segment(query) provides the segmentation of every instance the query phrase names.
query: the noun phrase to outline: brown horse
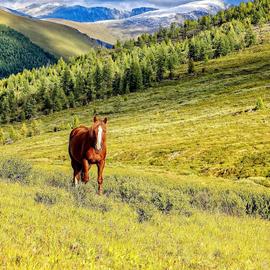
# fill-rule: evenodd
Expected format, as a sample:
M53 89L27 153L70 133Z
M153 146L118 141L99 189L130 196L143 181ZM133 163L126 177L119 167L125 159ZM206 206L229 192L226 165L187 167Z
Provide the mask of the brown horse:
M105 166L106 153L107 149L106 144L106 138L107 118L100 120L95 116L94 118L94 122L91 128L83 126L73 129L70 135L69 146L69 153L71 160L71 164L74 171L73 183L76 187L82 177L82 181L86 184L89 180L89 170L92 164L96 164L98 168L98 193L102 194L103 175L103 171Z

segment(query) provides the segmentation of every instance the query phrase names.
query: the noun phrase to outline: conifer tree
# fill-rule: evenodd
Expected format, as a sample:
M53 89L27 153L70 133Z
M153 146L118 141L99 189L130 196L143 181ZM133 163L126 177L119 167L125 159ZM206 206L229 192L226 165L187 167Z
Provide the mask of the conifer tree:
M143 82L142 71L139 63L137 58L135 57L132 62L131 65L130 69L129 84L129 90L132 92L136 92L134 91L141 90L143 87Z

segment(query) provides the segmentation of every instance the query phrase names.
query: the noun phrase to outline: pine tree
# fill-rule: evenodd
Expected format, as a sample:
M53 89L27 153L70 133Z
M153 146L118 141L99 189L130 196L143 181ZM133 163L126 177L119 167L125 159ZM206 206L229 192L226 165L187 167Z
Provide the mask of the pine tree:
M256 35L250 26L249 26L246 31L245 38L245 43L246 47L249 47L255 44L256 44L257 39Z
M102 89L103 83L103 68L100 62L98 62L95 70L94 77L94 81L96 96L99 99L103 97L103 87Z
M65 95L67 96L72 92L74 92L74 87L75 87L74 83L74 79L73 75L68 67L69 66L66 66L62 74L61 79L60 86L64 91Z
M9 103L7 95L2 95L1 97L0 108L1 122L6 123L8 123L10 120L10 110Z
M103 72L103 76L102 74L103 80L103 89L106 89L105 94L108 98L109 97L112 95L113 85L114 71L113 62L111 57L110 56L107 60L106 58L106 64L104 65Z
M30 119L36 115L36 102L34 98L32 97L28 97L30 98L27 98L22 108L23 108L23 110L25 114L25 119Z
M131 92L136 92L134 91L141 90L143 87L143 80L141 68L137 58L134 58L130 68L130 75L129 84L129 88Z

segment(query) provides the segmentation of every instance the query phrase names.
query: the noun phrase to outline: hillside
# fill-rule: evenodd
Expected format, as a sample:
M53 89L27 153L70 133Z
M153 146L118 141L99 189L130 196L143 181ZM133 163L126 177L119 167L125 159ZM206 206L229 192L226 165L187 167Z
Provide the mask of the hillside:
M24 137L27 133L21 124L13 124L14 129L24 131L23 135L10 145L0 146L1 153L7 157L16 151L17 161L0 161L1 207L0 216L3 221L0 230L2 242L0 263L7 268L52 268L135 269L237 269L241 268L261 269L270 264L269 255L270 184L269 179L270 164L268 147L270 143L269 118L270 97L269 93L270 47L268 42L228 56L195 65L196 75L186 75L186 66L181 66L177 72L181 80L164 82L145 91L94 102L86 106L41 117L38 121L25 123L31 137ZM90 125L94 113L109 117L108 147L109 153L105 176L105 197L95 196L96 183L94 169L91 170L91 183L74 190L69 184L72 176L67 150L68 137L74 116L78 116L82 124ZM6 135L12 126L2 126ZM11 238L16 231L16 238Z
M17 16L2 10L0 10L0 23L8 26L28 37L32 42L40 47L45 51L50 53L58 57L62 57L66 58L71 56L75 56L87 53L90 48L97 46L95 41L84 35L80 33L76 30L72 28L50 22L42 21L35 19L25 17Z
M55 57L44 51L39 47L31 42L30 40L20 33L14 30L3 25L0 25L0 78L2 78L22 71L25 69L30 69L48 65L56 62Z
M129 30L121 28L121 26L118 20L106 22L106 21L102 22L88 23L83 23L60 19L56 19L52 18L54 19L46 19L46 22L47 21L64 25L71 27L92 38L102 40L110 44L114 44L119 40L127 40L131 38L135 38L136 37L142 33L141 31L137 32L136 29L134 34L132 29Z

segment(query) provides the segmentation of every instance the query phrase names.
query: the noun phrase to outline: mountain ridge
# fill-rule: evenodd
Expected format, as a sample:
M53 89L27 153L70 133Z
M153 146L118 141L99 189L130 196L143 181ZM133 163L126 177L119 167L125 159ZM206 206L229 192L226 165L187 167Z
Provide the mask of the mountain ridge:
M187 19L197 19L202 16L210 14L214 14L221 10L227 9L222 0L207 1L209 0L203 0L178 6L173 8L151 11L128 18L117 20L108 20L91 23L80 23L66 20L50 19L51 21L69 26L75 28L93 38L105 41L112 44L119 40L125 40L130 38L134 38L143 33L152 33L158 30L160 26L167 27L173 22L182 23Z
M59 7L52 12L38 17L43 19L52 18L69 20L77 22L93 22L107 20L123 19L139 15L147 12L156 10L157 9L146 7L142 7L133 9L129 11L115 9L104 7L95 7L89 8L79 5L73 6L65 6Z

